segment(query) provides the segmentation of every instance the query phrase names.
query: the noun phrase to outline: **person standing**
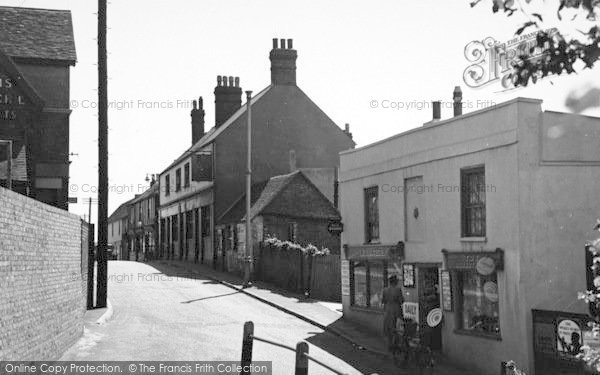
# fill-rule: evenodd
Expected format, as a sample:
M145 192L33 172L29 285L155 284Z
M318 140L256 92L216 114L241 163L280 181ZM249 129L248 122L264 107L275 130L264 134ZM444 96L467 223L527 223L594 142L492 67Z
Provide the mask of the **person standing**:
M397 320L402 317L402 305L404 301L403 298L402 291L398 286L398 277L394 275L388 278L388 286L382 291L382 303L384 307L383 329L383 333L389 350L392 351L394 343L394 337L396 329Z

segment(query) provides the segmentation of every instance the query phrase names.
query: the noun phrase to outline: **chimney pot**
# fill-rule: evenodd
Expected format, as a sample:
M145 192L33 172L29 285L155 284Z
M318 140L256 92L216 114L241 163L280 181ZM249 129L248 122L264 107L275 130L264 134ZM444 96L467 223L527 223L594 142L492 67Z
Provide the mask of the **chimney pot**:
M297 50L292 49L293 45L292 39L288 39L288 47L286 50L286 39L280 39L280 49L272 49L269 56L271 63L271 84L276 85L296 85L296 70Z
M241 89L239 86L239 77L222 75L222 86L217 86L214 91L215 99L215 126L217 128L227 121L227 120L235 111L241 107Z
M204 135L205 123L204 117L205 113L203 109L203 100L201 96L200 96L197 103L196 99L193 102L193 108L191 111L192 138L192 145L199 141Z
M229 87L234 87L234 78L233 76L229 76Z
M280 48L282 49L286 49L286 46L285 39L280 39Z
M287 45L288 49L293 49L293 40L291 39L287 39Z
M273 38L273 49L277 49L278 47L278 40L277 38Z
M201 109L202 111L203 107L203 99L201 95L198 100L199 109Z
M349 123L346 123L345 126L345 131L348 133L350 131L350 127Z
M432 102L433 114L433 121L440 120L441 118L441 101L434 101Z
M194 111L197 110L197 101L195 100L193 100L193 109Z
M240 81L239 77L235 77L235 87L239 87L239 79Z
M219 74L217 77L217 86L221 86L222 84L222 78Z

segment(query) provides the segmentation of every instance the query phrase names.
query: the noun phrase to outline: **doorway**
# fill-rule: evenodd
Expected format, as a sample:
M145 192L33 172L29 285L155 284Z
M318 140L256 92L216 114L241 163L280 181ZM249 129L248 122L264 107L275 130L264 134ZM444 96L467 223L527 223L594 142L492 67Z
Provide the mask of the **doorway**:
M439 276L439 265L433 264L431 265L422 265L418 266L418 282L419 316L420 329L424 334L425 344L435 351L440 351L442 347L442 338L441 321L433 327L430 326L431 320L435 321L437 311L440 307ZM441 314L438 316L441 318Z

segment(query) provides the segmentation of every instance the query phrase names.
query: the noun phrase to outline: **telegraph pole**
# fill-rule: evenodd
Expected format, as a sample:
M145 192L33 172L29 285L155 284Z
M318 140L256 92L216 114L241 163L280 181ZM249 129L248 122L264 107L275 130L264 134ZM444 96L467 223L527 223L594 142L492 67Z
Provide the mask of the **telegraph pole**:
M251 204L251 146L251 97L252 91L246 91L247 119L247 160L246 183L246 207L245 252L244 275L244 287L250 287L251 267L253 258L252 249L253 246L252 241L252 231L250 214Z
M97 255L98 265L97 288L97 301L96 308L107 307L107 257L108 227L107 223L108 219L108 110L107 79L107 0L98 0L98 93L99 97L98 101L99 133L99 159L98 208L98 238Z

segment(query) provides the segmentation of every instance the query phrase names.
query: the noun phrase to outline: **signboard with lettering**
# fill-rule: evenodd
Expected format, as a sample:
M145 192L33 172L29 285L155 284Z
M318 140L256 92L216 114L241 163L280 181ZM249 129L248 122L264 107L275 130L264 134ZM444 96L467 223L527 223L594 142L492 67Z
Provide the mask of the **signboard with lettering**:
M374 260L379 259L383 260L390 259L399 259L402 255L402 247L400 243L396 245L374 245L352 246L345 245L344 247L346 254L346 258L350 260L359 259L370 259Z
M417 323L419 323L419 305L418 303L410 302L404 302L402 306L403 316L404 318L408 318L412 320Z
M445 311L453 311L452 300L452 290L451 285L450 272L446 270L441 271L441 290L442 306Z
M483 275L488 275L497 270L503 270L503 249L496 249L495 251L475 252L454 251L442 250L446 260L446 268L457 270L474 270Z
M403 264L402 268L403 272L403 286L406 287L414 287L415 285L415 269L413 264Z
M345 260L341 260L341 294L344 296L349 296L350 294L350 272L349 261Z

